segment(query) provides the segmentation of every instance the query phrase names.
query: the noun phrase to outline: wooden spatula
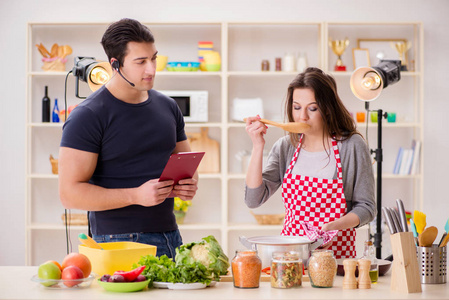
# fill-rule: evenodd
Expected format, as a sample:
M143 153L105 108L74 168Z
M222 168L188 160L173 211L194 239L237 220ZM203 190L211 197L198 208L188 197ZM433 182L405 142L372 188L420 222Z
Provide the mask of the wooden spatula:
M305 123L296 122L280 123L272 121L265 119L260 119L259 121L263 123L281 128L286 131L294 133L303 133L310 129L310 125L309 125ZM246 118L243 120L246 121Z
M422 247L431 247L436 238L438 234L438 230L436 227L432 226L431 226L427 228L419 235L418 240L419 238L419 245Z

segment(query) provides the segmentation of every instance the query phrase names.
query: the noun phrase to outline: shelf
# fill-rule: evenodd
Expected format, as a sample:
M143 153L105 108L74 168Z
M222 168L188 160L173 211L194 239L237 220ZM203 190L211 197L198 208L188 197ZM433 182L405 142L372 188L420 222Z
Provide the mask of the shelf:
M48 128L60 128L62 127L64 123L63 122L55 123L50 123L52 122L46 123L38 122L36 123L28 123L27 126L31 127Z
M217 230L221 229L221 225L219 224L180 224L178 229L185 230L209 230L209 229L213 230ZM56 231L60 230L64 230L66 229L65 225L61 224L39 223L32 223L34 224L30 224L29 228L33 230L54 230ZM71 230L87 230L87 225L71 225L69 226Z
M382 124L382 128L417 128L421 127L421 124L416 122L398 122L390 123L385 120ZM357 122L356 124L358 128L366 128L366 123L364 122ZM370 122L368 124L368 128L377 128L379 124Z
M159 71L157 72L156 73L156 77L161 76L222 76L222 72L205 72L201 71L193 72L187 72L163 71Z
M228 227L228 231L234 231L253 230L278 230L282 229L283 224L273 225L262 225L256 224L247 223L243 224L229 224Z
M58 175L54 174L36 174L34 173L29 175L26 177L33 179L58 179Z
M333 72L329 72L332 76L337 77L350 77L353 73L353 71L349 71L341 72L331 71ZM401 74L401 76L406 77L416 77L421 75L421 72L416 72L402 71Z
M293 77L299 74L297 73L299 72L293 72L275 71L232 71L225 73L229 76L263 76L267 77L274 76L284 76Z
M179 224L178 226L180 230L219 230L221 229L221 225L219 224Z
M185 125L186 128L193 127L193 128L210 127L208 128L215 127L220 128L222 125L222 123L215 122L207 123L192 123L186 122Z
M43 76L41 77L48 76L66 76L69 71L65 72L60 72L46 71L48 72L40 71L31 71L33 72L28 72L28 75L31 76Z
M328 46L328 39L348 36L353 46L357 38L376 38L386 33L386 37L393 35L402 36L404 31L407 39L415 43L409 52L409 58L415 61L414 68L418 72L401 72L403 83L388 89L378 104L387 111L395 111L399 117L397 123L389 123L384 119L382 125L387 136L395 136L384 145L384 152L395 154L400 146L408 145L411 139L423 140L423 83L422 24L418 22L407 23L311 22L182 22L144 22L156 35L166 37L157 42L158 48L173 60L196 60L198 56L198 40L213 40L215 50L220 52L223 70L216 72L173 72L164 70L155 74L160 80L156 89L165 90L209 90L209 119L215 122L185 123L185 132L198 132L203 127L210 127L211 138L220 141L220 173L199 173L201 189L197 195L197 200L205 205L192 212L192 223L202 219L206 223L180 224L179 229L186 233L185 242L190 242L189 238L209 235L211 231L219 235L222 246L226 253L234 253L235 237L249 232L262 235L268 232L279 232L283 225L260 225L248 214L232 218L247 208L243 201L245 173L241 173L243 163L234 156L240 151L250 151L252 143L245 132L246 123L232 120L233 99L261 97L267 118L283 123L283 106L287 85L299 72L275 71L275 57L283 58L286 53L306 53L309 66L317 66L334 76L338 83L339 94L350 112L363 111L362 101L355 101L349 83L352 73L352 54L349 48L341 57L348 67L348 72L333 72L336 57ZM109 24L104 22L74 23L28 23L27 75L26 124L27 131L26 154L26 177L27 181L25 206L26 228L26 264L37 264L41 261L57 258L65 246L57 240L65 238L65 226L56 219L49 219L48 203L60 204L57 189L58 175L52 174L47 155L58 152L63 123L41 123L42 86L48 85L53 98L63 99L64 89L63 80L70 73L74 55L70 56L64 72L43 72L41 56L34 45L41 42L47 44L62 38L75 49L84 49L88 54L104 61L105 54L97 41ZM383 174L386 197L392 199L404 196L409 207L422 209L423 197L423 162L419 165L420 174L410 175ZM278 138L285 134L280 128L268 134L265 150L269 151ZM378 123L356 123L359 132L368 131L371 139ZM392 171L395 157L384 154L384 170ZM216 218L200 217L210 209L217 209ZM270 71L261 71L261 60L270 60ZM68 92L68 105L79 103L72 92ZM87 226L70 226L72 230L87 231ZM83 83L81 94L89 95L88 87ZM39 223L32 220L54 221L55 224ZM47 250L44 254L34 250L41 247ZM49 248L49 243L55 241L59 244ZM82 35L72 34L81 31Z
M29 228L33 230L50 230L59 231L64 230L65 232L66 226L63 224L59 224L41 223L33 223L29 225ZM80 230L87 231L87 225L71 225L69 226L70 230Z

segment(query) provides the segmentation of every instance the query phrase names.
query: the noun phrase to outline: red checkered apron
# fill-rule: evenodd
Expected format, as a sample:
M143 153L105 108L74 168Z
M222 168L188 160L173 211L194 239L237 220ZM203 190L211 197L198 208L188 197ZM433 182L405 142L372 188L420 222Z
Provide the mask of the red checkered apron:
M311 223L315 226L320 228L325 224L341 217L346 213L346 203L343 189L342 170L339 152L336 141L332 139L332 147L337 164L337 179L325 179L293 174L291 173L298 156L301 147L302 135L300 141L284 177L282 188L282 193L285 209L285 215L284 226L281 234L287 236L301 236L305 235L304 231L300 223L301 221ZM353 258L356 256L355 245L356 232L354 228L344 230L340 230L329 249L333 251L336 258Z

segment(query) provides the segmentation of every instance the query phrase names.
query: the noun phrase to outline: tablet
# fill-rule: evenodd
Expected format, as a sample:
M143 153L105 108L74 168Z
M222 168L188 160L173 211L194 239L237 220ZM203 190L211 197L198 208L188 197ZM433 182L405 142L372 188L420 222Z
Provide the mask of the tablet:
M202 159L206 152L179 152L181 153L172 154L169 159L158 181L174 180L175 186L180 180L188 178L192 178L200 163ZM172 193L167 197L174 197L174 193Z

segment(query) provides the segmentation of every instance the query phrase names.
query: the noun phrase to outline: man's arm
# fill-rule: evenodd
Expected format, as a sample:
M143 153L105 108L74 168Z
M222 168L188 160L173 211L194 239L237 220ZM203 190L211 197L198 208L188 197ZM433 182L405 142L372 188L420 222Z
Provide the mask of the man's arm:
M188 179L179 180L179 184L174 186L174 191L177 197L181 198L183 200L191 200L195 195L198 188L197 186L198 180L198 172L196 171L192 178ZM173 153L186 152L190 152L191 150L188 140L183 140L185 141L178 142Z
M71 209L78 209L92 211L100 211L120 208L134 204L146 206L153 206L162 203L172 190L173 180L161 182L156 179L150 180L140 186L135 188L119 189L108 189L88 183L97 165L98 154L65 147L61 147L59 154L59 192L61 201L64 207Z

